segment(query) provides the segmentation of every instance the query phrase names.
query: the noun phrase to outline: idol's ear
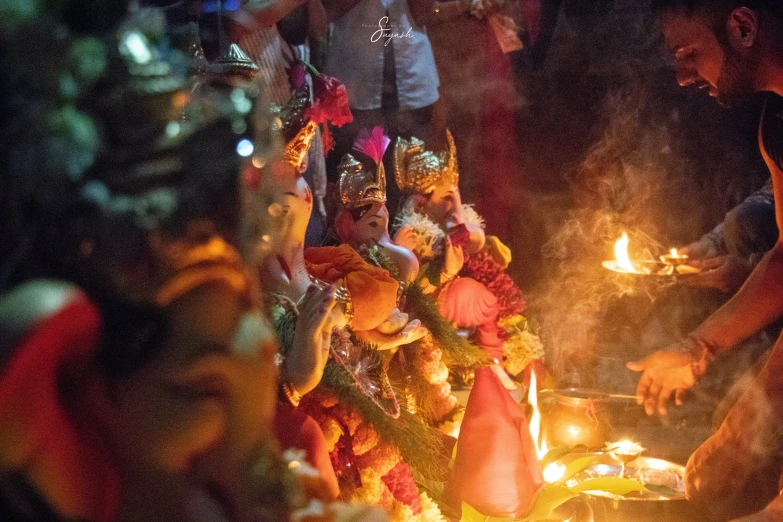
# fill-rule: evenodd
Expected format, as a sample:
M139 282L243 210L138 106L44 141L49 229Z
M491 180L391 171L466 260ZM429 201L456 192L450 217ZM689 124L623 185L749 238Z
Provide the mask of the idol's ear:
M348 244L350 244L354 236L355 223L351 214L350 211L344 209L339 211L334 220L334 225L335 231L341 242Z

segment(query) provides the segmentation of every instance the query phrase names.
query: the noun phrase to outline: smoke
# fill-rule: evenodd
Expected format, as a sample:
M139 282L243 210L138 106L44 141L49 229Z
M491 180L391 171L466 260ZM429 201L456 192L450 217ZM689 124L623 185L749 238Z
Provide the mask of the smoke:
M602 261L614 259L614 245L624 232L630 237L630 258L653 260L675 246L666 229L680 228L679 236L693 236L694 232L682 213L685 203L683 195L694 196L684 172L688 170L687 160L677 157L672 145L676 116L661 109L642 83L609 93L604 100L605 132L591 148L571 180L577 200L577 206L543 248L545 262L556 266L555 275L542 285L531 301L547 351L548 364L564 385L584 385L590 382L590 366L601 338L623 329L627 322L639 320L630 313L608 318L608 313L622 298L636 310L651 306L654 298L675 282L671 277L625 275L612 272L602 267ZM652 343L664 340L652 339Z

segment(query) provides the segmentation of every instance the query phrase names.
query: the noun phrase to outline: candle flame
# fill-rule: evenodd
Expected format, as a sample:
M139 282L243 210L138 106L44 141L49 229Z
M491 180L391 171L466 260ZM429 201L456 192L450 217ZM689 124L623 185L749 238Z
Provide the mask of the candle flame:
M537 390L537 379L535 371L531 371L530 384L528 395L528 402L531 406L533 411L529 424L529 430L535 446L538 459L541 460L546 454L548 450L547 446L541 439L541 416L538 403Z
M637 271L630 260L628 252L629 240L627 233L623 232L622 236L616 243L614 249L618 266L623 270L630 273L636 273Z
M674 258L680 257L679 256L676 248L672 248L671 251L671 256Z

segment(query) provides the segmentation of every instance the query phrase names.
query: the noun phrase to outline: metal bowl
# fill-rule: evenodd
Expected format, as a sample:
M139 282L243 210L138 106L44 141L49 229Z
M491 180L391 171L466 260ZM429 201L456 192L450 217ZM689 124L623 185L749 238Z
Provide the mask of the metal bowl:
M627 464L626 476L640 479L644 483L664 486L679 493L671 496L663 496L653 492L622 496L601 492L590 492L584 494L595 515L595 520L603 522L688 522L699 520L698 514L686 500L684 488L685 467L659 458L641 457ZM607 476L620 476L622 466L618 463L608 463L602 458L580 474L574 479Z

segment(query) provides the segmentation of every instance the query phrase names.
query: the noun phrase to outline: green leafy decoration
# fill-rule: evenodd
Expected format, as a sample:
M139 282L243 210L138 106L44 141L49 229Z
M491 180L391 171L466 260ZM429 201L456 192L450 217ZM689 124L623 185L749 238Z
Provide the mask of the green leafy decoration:
M594 462L598 457L598 455L590 455L578 458L567 465L561 478L553 484L557 485L561 485L578 473L584 470Z
M66 173L69 179L76 181L80 180L87 169L91 167L95 161L100 147L100 140L96 125L88 116L71 105L67 105L51 111L47 114L47 128L51 134L48 138L49 144L48 155L59 163L60 168Z
M39 7L39 2L35 0L3 0L0 4L0 27L7 29L14 29L32 20L38 15Z
M106 69L107 61L106 49L103 43L99 39L92 37L82 37L74 40L70 49L69 63L72 74L80 83L89 85L100 79Z
M518 522L537 521L545 520L550 517L553 511L569 500L579 495L565 486L547 485L541 489L540 493L532 510L525 518L519 520Z
M359 252L368 263L373 264L388 271L392 278L399 280L399 272L396 265L387 253L377 245L374 245L370 247L364 246L360 247Z
M546 485L540 491L534 506L530 513L523 518L500 518L487 516L480 513L468 504L464 502L462 504L462 516L460 522L533 522L546 520L552 515L553 511L569 500L579 495L564 486Z
M541 468L545 469L551 464L559 460L569 453L571 453L572 449L568 447L564 446L560 446L548 451L540 461Z

